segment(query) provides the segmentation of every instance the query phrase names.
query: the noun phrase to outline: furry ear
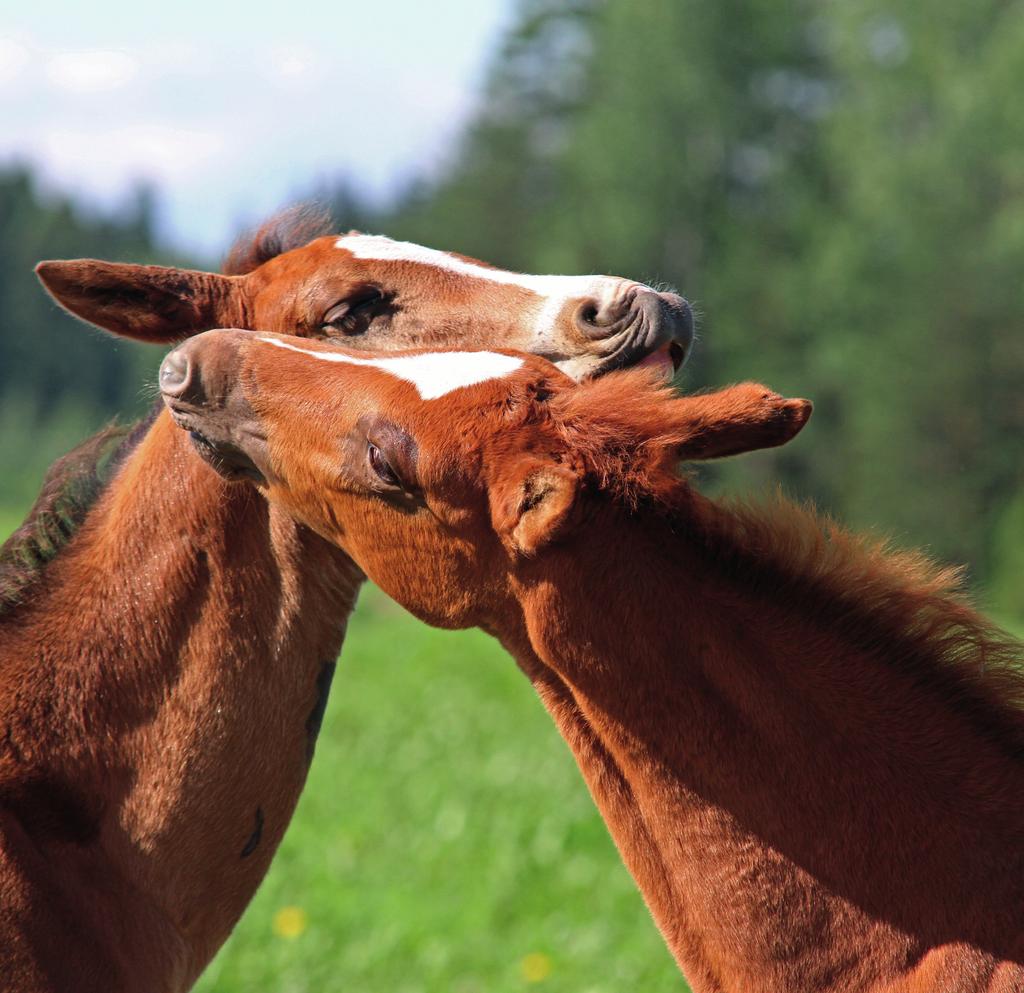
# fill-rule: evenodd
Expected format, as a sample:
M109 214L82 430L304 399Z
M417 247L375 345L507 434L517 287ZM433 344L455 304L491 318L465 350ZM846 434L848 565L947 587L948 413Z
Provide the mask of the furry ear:
M503 473L490 489L491 516L494 529L506 546L524 556L531 556L566 532L579 489L579 479L576 473L563 466L535 459L526 459L512 467L510 471Z
M153 343L169 344L219 326L236 326L244 312L242 278L189 270L82 259L78 260L40 262L36 269L39 279L59 304L76 316L120 336Z
M675 453L683 460L699 460L723 457L785 444L799 433L810 416L813 407L809 400L785 398L756 383L744 383L709 394L680 398L674 402L682 439Z

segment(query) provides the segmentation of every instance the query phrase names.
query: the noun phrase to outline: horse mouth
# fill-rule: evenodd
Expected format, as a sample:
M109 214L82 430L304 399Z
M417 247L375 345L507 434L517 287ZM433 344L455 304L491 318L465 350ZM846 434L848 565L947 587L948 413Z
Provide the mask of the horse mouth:
M621 369L640 367L649 369L657 380L664 382L671 382L686 360L688 353L687 347L676 339L656 345L653 349L640 343L619 350L594 371L591 378L596 378Z
M206 424L198 424L195 410L185 409L166 396L165 403L174 423L188 434L192 447L202 460L226 480L234 482L246 481L266 485L267 481L264 475L245 451L231 440L216 437Z
M649 369L656 380L664 382L671 382L684 363L686 356L685 350L678 342L673 341L649 353L634 364L636 367Z
M611 347L591 376L596 377L621 369L637 366L648 367L657 378L666 382L671 381L687 359L694 339L694 321L692 309L685 299L674 294L648 291L636 297L634 307L608 343Z
M214 441L200 431L194 428L186 428L194 450L208 465L224 478L230 481L249 481L265 485L267 480L248 456L236 446L229 442Z
M246 481L266 485L267 481L264 475L246 453L230 442L213 441L202 433L193 429L188 432L194 449L201 458L222 477L231 482Z

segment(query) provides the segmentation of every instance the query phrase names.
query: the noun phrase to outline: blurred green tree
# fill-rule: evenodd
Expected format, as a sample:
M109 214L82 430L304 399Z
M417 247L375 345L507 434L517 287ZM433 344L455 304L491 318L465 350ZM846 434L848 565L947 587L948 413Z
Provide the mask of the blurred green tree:
M731 0L709 5L692 0L528 0L493 64L481 105L448 170L432 183L421 183L377 223L390 233L465 251L507 266L544 271L619 273L678 286L702 312L702 341L687 376L689 387L753 377L816 400L816 416L797 446L717 469L710 482L763 483L777 477L857 527L872 526L970 567L983 580L1006 558L1006 528L994 531L1024 489L1020 453L1024 413L1020 280L1024 265L1024 111L1011 96L1024 80L1024 5L993 0L938 11L929 4L858 0L842 5Z
M823 124L836 211L821 223L816 303L822 335L818 349L830 377L849 381L842 398L844 460L830 483L845 514L855 521L880 521L915 543L930 544L944 557L973 563L983 576L990 571L992 550L987 536L1024 484L1020 439L1024 430L1024 342L1020 288L1024 257L1024 111L1010 96L1024 81L1024 5L993 0L953 7L861 1L832 7L827 39L838 82L837 100Z
M141 188L130 203L111 217L85 214L68 197L44 196L38 191L29 170L19 167L0 172L0 305L0 466L0 506L24 505L33 498L49 463L116 413L136 414L150 402L143 383L151 381L160 350L110 338L66 315L45 293L32 272L36 262L48 258L90 257L137 262L169 261L167 251L159 252L154 239L154 204L151 192Z
M521 0L516 20L495 56L472 122L436 176L418 179L391 208L370 208L349 180L324 193L342 224L466 252L512 268L557 272L607 271L675 285L697 305L702 341L684 377L688 388L753 377L816 400L816 416L797 445L715 468L709 486L764 485L777 478L859 528L870 525L971 567L974 577L999 584L1001 602L1020 602L1017 508L1024 495L1020 439L1024 424L1024 341L1020 284L1024 261L1024 109L1012 97L1024 80L1024 4L995 0L941 9L917 1L773 4L766 0ZM0 418L5 466L57 453L35 442L41 425L78 423L139 406L139 386L150 367L141 350L88 333L60 314L36 286L30 267L41 258L79 255L157 261L152 203L143 196L119 217L87 217L67 199L40 197L25 169L0 173Z

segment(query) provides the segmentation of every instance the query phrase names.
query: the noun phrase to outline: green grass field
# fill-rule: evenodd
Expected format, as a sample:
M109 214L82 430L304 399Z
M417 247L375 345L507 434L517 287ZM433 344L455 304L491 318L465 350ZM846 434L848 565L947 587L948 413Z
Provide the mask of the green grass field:
M478 632L442 632L429 629L368 587L351 622L306 790L270 873L234 934L196 987L204 993L501 993L524 990L559 993L678 993L686 988L585 789L574 762L525 678L495 641ZM7 534L20 520L20 514L0 514L0 533Z

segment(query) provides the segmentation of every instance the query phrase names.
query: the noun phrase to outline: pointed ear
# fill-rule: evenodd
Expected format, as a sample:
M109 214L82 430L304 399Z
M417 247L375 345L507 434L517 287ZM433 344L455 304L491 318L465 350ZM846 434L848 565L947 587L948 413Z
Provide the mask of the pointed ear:
M810 417L812 406L809 400L785 398L757 383L744 383L709 394L680 398L674 402L682 439L677 450L678 457L685 460L696 460L718 458L785 444L799 433Z
M182 269L106 262L89 259L44 262L37 264L36 272L42 283L59 304L76 316L120 336L153 343L172 343L218 326L237 326L244 312L242 278Z
M578 475L566 467L536 459L527 459L511 467L511 471L503 473L490 488L491 517L495 530L506 546L522 555L531 556L568 530L579 487Z

